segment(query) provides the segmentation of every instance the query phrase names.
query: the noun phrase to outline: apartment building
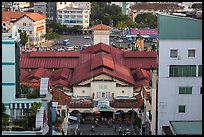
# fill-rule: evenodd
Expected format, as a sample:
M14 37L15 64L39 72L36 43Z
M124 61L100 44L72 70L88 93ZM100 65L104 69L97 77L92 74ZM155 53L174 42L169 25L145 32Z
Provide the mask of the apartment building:
M166 14L158 14L159 44L159 71L158 92L157 105L158 109L157 130L157 134L167 134L167 128L169 131L174 124L174 130L181 131L182 128L186 133L183 134L191 134L188 128L186 128L185 124L193 124L192 120L193 121L198 121L202 122L202 20L195 19L187 17L174 16ZM194 122L195 126L199 126L197 122ZM195 132L195 134L197 129L192 128ZM200 134L200 131L197 133ZM179 121L181 122L179 125Z
M57 22L61 24L65 25L69 27L78 26L82 26L84 28L88 28L89 26L90 11L88 10L83 9L79 8L69 7L68 7L61 9L57 10Z
M85 10L90 10L91 8L91 3L89 2L35 2L34 5L34 12L35 12L46 15L47 19L50 20L57 22L57 14L58 10L60 10L67 7L78 8Z
M42 102L42 105L39 112L36 114L35 127L33 127L39 130L27 130L23 131L23 130L18 131L16 130L14 131L10 129L10 131L6 130L2 130L2 134L5 135L23 135L50 134L51 128L50 124L51 122L51 112L50 107L51 109L50 102L52 98L53 97L49 94L49 90L48 85L42 85L43 82L41 82L42 87L44 87L44 89L40 88L40 94L44 94L45 93L41 91L43 90L44 92L46 87L47 91L43 97L37 98L28 99L20 96L20 65L19 67L20 62L19 54L20 54L19 50L20 34L19 35L17 26L13 26L12 31L11 33L2 33L2 104L3 102L6 108L6 112L9 116L9 123L12 123L14 120L25 119L28 109L30 109L34 102Z

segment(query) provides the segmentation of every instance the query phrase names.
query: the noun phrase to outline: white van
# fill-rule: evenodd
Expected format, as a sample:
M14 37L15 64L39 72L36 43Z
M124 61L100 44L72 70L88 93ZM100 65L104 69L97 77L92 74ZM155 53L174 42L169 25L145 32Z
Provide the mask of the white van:
M63 40L63 45L65 46L69 45L69 39L65 39L67 40Z

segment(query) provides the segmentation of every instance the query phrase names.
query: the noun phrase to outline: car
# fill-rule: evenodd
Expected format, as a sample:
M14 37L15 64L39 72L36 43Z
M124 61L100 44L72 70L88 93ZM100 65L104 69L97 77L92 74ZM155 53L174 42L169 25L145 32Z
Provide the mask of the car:
M57 49L57 51L66 51L62 48L58 48L60 49Z
M131 131L129 129L125 129L123 134L126 135L131 135Z
M84 36L84 39L91 39L91 37L89 36Z
M67 50L69 51L74 50L74 47L68 47Z
M69 45L69 39L65 39L67 40L63 40L63 45L65 46Z
M121 39L120 39L116 41L116 43L120 43L124 41Z

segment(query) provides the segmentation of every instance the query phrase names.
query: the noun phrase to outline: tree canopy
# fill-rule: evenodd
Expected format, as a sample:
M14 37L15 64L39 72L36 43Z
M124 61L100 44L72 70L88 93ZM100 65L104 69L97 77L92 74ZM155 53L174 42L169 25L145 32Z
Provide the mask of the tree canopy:
M127 16L122 14L122 10L119 6L114 4L110 5L109 3L103 2L92 2L92 6L90 18L90 26L93 26L98 24L102 22L104 24L115 27L118 27L122 29L125 28L130 27L134 28L135 27L135 23L132 20L132 19Z
M20 29L20 37L21 41L20 39L20 44L25 45L28 41L28 36L25 31L21 31Z
M135 19L135 22L138 24L136 26L139 28L149 27L150 28L156 28L157 26L157 16L151 13L144 13L142 14L138 14Z

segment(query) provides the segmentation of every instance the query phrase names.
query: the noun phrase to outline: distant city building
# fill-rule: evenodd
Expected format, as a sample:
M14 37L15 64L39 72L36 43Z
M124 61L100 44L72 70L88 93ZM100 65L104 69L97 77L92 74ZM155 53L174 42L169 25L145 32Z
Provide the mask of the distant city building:
M180 6L177 5L179 4L169 3L150 3L142 2L131 6L130 8L131 10L131 14L133 21L135 21L135 17L139 14L144 13L149 13L164 12L168 13L173 12L180 11L184 8Z
M37 13L27 12L2 12L2 21L3 31L11 31L11 27L15 25L18 29L22 31L26 31L27 35L29 36L28 43L34 45L40 45L40 43L46 41L44 40L46 39L41 37L46 33L46 17L43 15Z
M34 5L35 12L46 15L47 19L50 20L57 22L57 18L58 14L57 16L58 10L59 10L63 9L67 7L72 8L79 8L85 10L89 10L90 13L91 7L91 3L89 2L35 2Z
M124 15L128 15L130 11L130 6L135 4L135 2L111 2L111 6L113 4L120 6L122 10L122 12Z
M69 7L68 7L61 9L57 10L57 22L63 25L65 25L69 27L78 26L82 26L84 28L88 28L89 26L90 11L88 10L77 8Z
M189 135L193 133L196 134L202 134L202 129L188 128L184 125L189 125L188 127L192 126L197 127L201 126L200 123L202 122L202 20L195 19L187 17L182 17L165 14L158 14L159 44L159 60L158 99L157 107L158 113L158 122L157 131L158 135L164 134L168 134L168 130L171 130L173 126L172 132L176 134L187 134ZM201 122L193 122L194 121L201 121Z
M46 15L47 11L46 10L46 2L35 2L34 5L34 12L37 13L41 14Z

